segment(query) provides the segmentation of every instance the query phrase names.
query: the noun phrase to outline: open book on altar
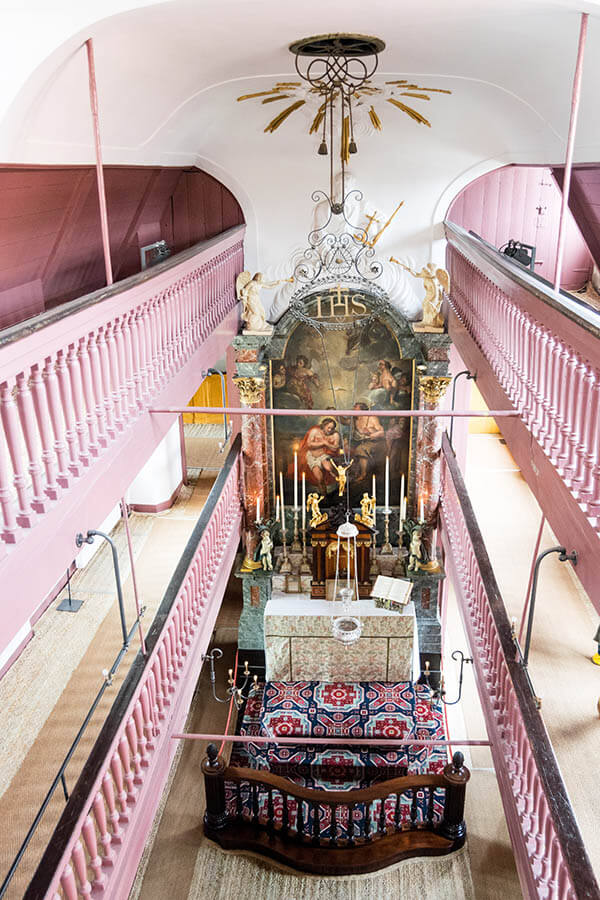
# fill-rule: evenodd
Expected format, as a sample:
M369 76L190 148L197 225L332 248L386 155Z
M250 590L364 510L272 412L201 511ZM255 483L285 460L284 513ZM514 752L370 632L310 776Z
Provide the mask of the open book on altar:
M376 580L371 592L371 595L374 599L376 606L390 609L400 610L409 602L413 584L410 580L379 575Z

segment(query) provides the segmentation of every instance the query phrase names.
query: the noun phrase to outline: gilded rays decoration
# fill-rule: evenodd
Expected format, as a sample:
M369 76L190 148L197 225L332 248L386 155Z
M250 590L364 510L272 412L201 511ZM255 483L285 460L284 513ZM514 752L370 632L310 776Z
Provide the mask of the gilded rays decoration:
M422 112L423 104L432 100L432 95L448 95L453 93L447 89L425 86L403 79L390 80L379 86L369 79L353 95L353 113L358 119L362 119L376 131L382 131L386 112L392 109L404 115L416 124L431 127L431 120ZM277 81L270 89L242 95L236 101L256 100L266 107L269 113L275 108L271 104L276 104L277 113L266 122L263 132L272 134L301 108L307 105L312 115L307 130L310 135L318 133L326 113L325 86L318 83L313 85L297 81ZM342 130L341 154L345 162L349 162L351 124L349 115L345 115ZM339 105L339 92L333 92L334 107Z

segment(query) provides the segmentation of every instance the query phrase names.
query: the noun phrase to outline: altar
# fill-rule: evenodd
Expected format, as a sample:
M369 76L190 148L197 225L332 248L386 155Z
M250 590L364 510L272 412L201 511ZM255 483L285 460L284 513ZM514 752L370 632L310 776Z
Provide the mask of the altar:
M362 628L361 638L350 646L342 644L332 637L332 607L339 605L321 598L312 598L304 594L284 594L275 591L266 605L264 615L264 637L267 681L332 681L351 682L370 681L399 682L416 680L420 675L417 629L414 603L409 602L400 613L376 607L372 598L363 598L352 602L352 615L360 617Z

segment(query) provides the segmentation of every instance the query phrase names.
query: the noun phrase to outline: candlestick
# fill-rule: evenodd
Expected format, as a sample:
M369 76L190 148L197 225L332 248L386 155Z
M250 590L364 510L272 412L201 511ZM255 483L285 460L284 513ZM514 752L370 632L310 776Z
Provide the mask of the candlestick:
M381 546L380 552L381 554L390 555L393 553L393 548L389 539L389 523L392 510L389 506L384 506L381 510L384 516L384 540Z
M292 570L290 562L287 555L287 548L286 537L287 537L286 528L283 476L280 470L279 475L281 502L281 529L283 548L283 554L279 572L286 574L291 573Z
M385 507L389 509L389 456L386 456L385 475L385 492L384 499Z
M306 528L306 483L305 474L306 473L302 472L302 529L305 530Z
M298 458L297 453L298 452L294 451L294 508L298 508Z
M299 507L295 506L293 510L293 539L290 548L291 552L301 552L302 548L299 538L298 519Z
M311 567L308 561L307 553L307 549L306 538L307 532L305 519L301 530L302 536L302 558L300 566L300 574L311 574Z

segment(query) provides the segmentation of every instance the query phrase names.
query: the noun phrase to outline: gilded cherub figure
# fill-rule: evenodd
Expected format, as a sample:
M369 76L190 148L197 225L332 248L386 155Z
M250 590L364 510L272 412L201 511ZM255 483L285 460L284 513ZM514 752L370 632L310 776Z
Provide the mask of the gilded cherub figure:
M416 278L422 279L426 293L423 301L423 317L421 322L417 323L416 330L427 331L444 331L444 321L441 309L444 292L448 293L450 288L450 280L448 272L440 267L436 267L434 263L429 263L418 271L414 271L409 266L391 256L390 261L396 263Z
M360 522L370 528L373 528L375 523L374 518L374 514L376 503L375 497L371 497L365 492L360 502L361 512L355 515L355 520Z
M335 479L338 485L338 496L344 496L347 480L347 472L353 463L353 459L345 466L336 464L330 457L330 461L337 473Z
M236 281L236 293L237 299L242 301L243 305L242 318L245 326L243 334L269 334L273 333L273 327L266 322L265 310L260 299L261 288L273 288L284 282L293 282L293 278L279 280L274 282L264 282L262 273L258 272L252 277L250 272L246 270L239 274Z
M322 513L320 510L319 505L324 499L324 497L315 492L308 495L306 505L307 509L311 514L310 527L314 528L326 521L328 517L327 513Z

